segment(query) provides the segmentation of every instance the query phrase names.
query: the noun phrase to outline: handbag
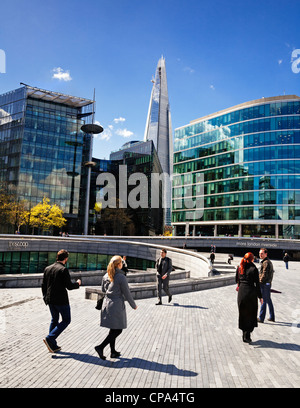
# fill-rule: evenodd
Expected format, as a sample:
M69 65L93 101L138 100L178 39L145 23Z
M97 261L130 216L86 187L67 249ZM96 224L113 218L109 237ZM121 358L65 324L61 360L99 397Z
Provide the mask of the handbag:
M104 296L103 292L101 295L100 293L100 296L97 301L97 303L95 307L95 309L100 310L102 309L103 302L105 294Z

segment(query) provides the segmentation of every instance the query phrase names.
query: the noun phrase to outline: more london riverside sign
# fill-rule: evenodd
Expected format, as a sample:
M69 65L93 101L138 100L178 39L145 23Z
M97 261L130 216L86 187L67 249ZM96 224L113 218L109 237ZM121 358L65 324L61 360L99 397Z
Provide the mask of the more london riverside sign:
M249 240L251 241L236 241L235 244L236 247L255 247L274 248L279 248L279 246L277 242L264 242L266 241L258 242L253 241Z

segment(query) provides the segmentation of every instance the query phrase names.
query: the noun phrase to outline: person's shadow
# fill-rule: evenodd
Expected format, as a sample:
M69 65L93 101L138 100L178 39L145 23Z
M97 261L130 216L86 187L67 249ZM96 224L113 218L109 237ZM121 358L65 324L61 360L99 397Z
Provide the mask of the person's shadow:
M103 360L98 357L87 354L83 354L67 352L61 351L52 355L52 359L58 359L71 358L88 364L92 364L102 366L106 366L112 368L139 368L145 370L161 372L166 373L173 375L185 377L194 377L198 375L198 373L189 370L185 370L177 368L174 364L165 364L157 362L147 360L139 358L131 358L133 359L119 357L121 358L114 360Z
M273 341L269 340L258 340L250 343L252 344L250 345L257 346L254 348L268 348L281 349L295 351L300 351L300 345L293 343L277 343Z
M207 309L209 308L195 305L187 305L176 303L171 303L173 304L169 303L171 304L163 304L163 306L171 306L187 308L196 309Z

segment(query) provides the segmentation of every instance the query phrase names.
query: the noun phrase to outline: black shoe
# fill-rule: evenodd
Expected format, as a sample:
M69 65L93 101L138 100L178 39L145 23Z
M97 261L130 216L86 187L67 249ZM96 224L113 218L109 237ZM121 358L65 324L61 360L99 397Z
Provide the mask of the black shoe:
M121 353L116 351L113 352L112 351L110 357L112 358L116 358L120 357Z
M257 322L261 323L265 323L259 318L257 318Z
M156 302L156 305L162 305L162 302L160 300L157 304Z
M243 342L250 343L252 341L250 337L250 332L248 332L244 331L243 334Z
M268 321L275 322L275 319L272 319L271 318L267 319Z
M170 295L168 299L169 304L170 303L172 299L172 295Z
M106 360L106 358L103 354L103 350L100 346L96 346L95 349L101 359Z

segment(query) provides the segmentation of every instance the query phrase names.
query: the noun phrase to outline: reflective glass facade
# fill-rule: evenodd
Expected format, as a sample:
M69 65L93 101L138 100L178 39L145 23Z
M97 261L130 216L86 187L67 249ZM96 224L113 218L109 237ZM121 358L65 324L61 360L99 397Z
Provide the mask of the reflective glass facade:
M50 198L50 203L59 205L63 210L68 222L67 231L80 234L86 193L86 171L84 167L84 162L88 161L91 137L83 133L80 129L89 117L89 113L92 109L92 101L49 92L30 87L24 87L0 96L0 181L15 185L17 188L19 200L26 200L30 209L45 197Z
M291 237L300 238L300 98L296 96L282 96L249 102L192 122L188 125L175 130L175 135L172 222L176 226L177 234L254 236ZM186 208L183 197L189 197L193 200L202 197L202 205L201 212ZM185 223L189 223L187 231Z
M30 251L26 252L20 251L15 251L11 252L0 252L0 274L38 273L43 273L44 268L56 261L57 252L44 252ZM95 254L75 252L69 254L67 266L71 271L82 271L105 270L112 256L105 254ZM127 260L130 267L134 269L145 270L148 268L154 268L155 264L155 261L131 257L127 256Z
M96 181L99 174L108 172L114 176L116 181L116 211L109 208L102 209L100 214L94 214L94 233L97 235L135 235L139 236L158 235L163 234L163 224L162 185L152 189L152 174L162 174L162 168L155 148L153 142L150 140L146 142L135 142L127 143L118 151L111 153L110 160L92 159L97 164L92 170L92 177L90 203L90 207L93 212L96 201L101 202L101 200L106 201L108 197L103 197L102 186L97 186ZM130 177L139 174L146 179L142 190L139 192L137 200L140 205L136 208L131 208L129 199L130 195L139 185L139 181L130 184ZM124 198L127 205L123 208L119 208L120 204L119 200L124 204ZM123 224L122 216L127 217L127 222ZM120 188L121 190L121 196L125 191L126 197L120 197ZM157 208L153 208L152 202L157 203ZM122 173L127 169L127 175ZM127 166L121 168L120 174L120 166Z
M161 166L164 172L171 176L172 172L173 146L172 136L171 119L168 92L166 70L165 60L162 56L158 63L152 89L146 125L144 141L152 140L156 149ZM164 216L164 223L169 226L171 222L171 185L166 188L165 199L167 204Z

